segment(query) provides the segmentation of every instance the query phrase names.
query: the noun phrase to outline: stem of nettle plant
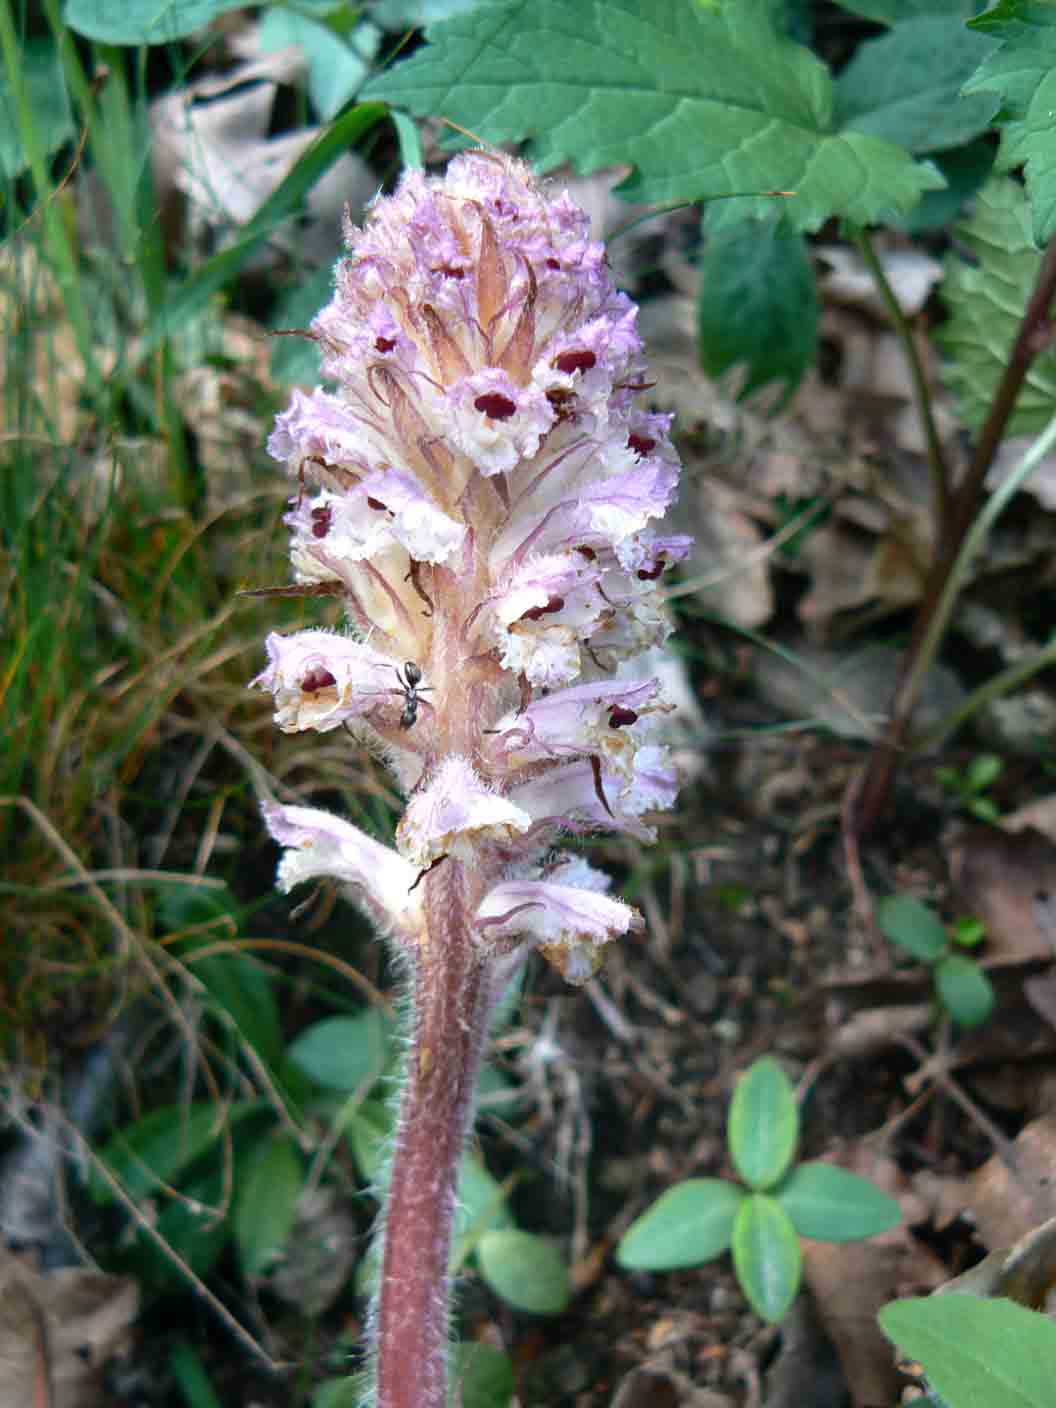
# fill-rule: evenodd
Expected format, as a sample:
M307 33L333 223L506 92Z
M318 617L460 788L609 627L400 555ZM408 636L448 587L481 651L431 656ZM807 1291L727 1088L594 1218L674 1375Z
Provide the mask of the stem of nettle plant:
M988 473L1032 361L1050 346L1055 332L1049 313L1056 293L1056 243L1052 241L1045 252L1031 296L964 480L954 491L945 520L937 524L935 553L893 696L887 730L870 757L863 774L852 785L855 790L847 812L851 833L858 839L870 830L883 812L900 755L904 752L910 723L927 674L952 611L974 549L979 543L973 524L988 528L994 515L978 513ZM1017 487L1026 476L1022 465L987 506L1006 502L1006 486L1014 480ZM1050 445L1051 424L1027 454L1028 461L1043 441ZM965 553L971 535L973 547Z
M431 924L429 938L413 960L412 1032L406 1061L384 1225L382 1263L376 1310L375 1408L444 1408L446 1397L451 1240L458 1175L473 1112L474 1097L496 985L493 960L484 959L470 929L465 866L448 859L423 882L431 888L426 905L430 916L444 916L442 929Z

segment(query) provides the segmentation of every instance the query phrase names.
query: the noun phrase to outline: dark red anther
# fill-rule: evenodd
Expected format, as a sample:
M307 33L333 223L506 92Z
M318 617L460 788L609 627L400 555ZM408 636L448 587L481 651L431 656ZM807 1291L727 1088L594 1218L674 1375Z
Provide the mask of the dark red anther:
M589 561L594 561L597 557L596 551L592 548L586 545L579 545L575 550L582 555Z
M333 511L331 505L324 505L313 508L310 515L312 522L311 533L317 539L324 539L331 530Z
M561 266L560 262L556 257L550 256L545 261L547 267L553 270L560 270Z
M383 502L368 495L366 500L368 507L376 511L387 511L387 507Z
M665 569L666 564L663 558L660 558L652 568L641 568L637 570L636 575L639 580L646 581L654 581L658 579Z
M651 453L656 447L657 441L653 438L632 433L628 438L628 445L639 457L643 457Z
M609 712L609 723L611 727L616 728L630 725L636 722L639 716L635 710L618 705L612 705Z
M596 365L597 359L595 353L587 349L565 351L557 357L554 364L556 369L567 375L579 371L586 371L591 369Z
M462 280L465 276L465 271L462 269L453 265L440 265L435 267L431 271L432 273L456 280Z
M543 615L555 613L563 609L565 604L564 598L552 594L545 605L531 608L525 611L520 619L538 621Z
M314 694L323 689L336 685L336 679L331 672L321 666L315 666L307 671L301 681L301 689L303 693Z
M489 418L495 420L504 420L513 416L516 411L516 403L508 397L500 393L485 393L474 400L474 407Z
M375 349L380 354L386 354L393 350L396 345L396 340L379 335L375 340Z

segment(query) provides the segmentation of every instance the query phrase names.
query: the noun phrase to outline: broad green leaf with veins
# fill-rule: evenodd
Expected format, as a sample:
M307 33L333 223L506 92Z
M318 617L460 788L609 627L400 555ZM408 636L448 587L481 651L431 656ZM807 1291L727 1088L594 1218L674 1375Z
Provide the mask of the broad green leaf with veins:
M749 195L740 213L762 215L779 200L787 219L799 230L815 230L833 214L861 224L913 208L923 191L943 186L938 171L885 140L836 125L830 73L809 51L773 30L767 0L727 0L710 8L684 0L595 0L494 0L467 14L428 28L428 45L367 84L360 96L407 108L418 116L448 117L486 142L530 139L533 157L544 170L569 159L581 172L630 162L635 169L619 188L619 195L640 202L679 202Z
M965 94L998 93L1011 119L1005 126L999 162L1006 170L1023 164L1031 205L1034 240L1043 246L1056 235L1056 45L1056 6L1035 4L1019 7L1018 17L987 29L989 36L1003 41L997 52L985 61L963 90Z
M988 409L1033 286L1042 256L1032 238L1030 214L1024 189L1007 176L994 176L977 196L973 216L957 228L957 239L969 248L979 262L972 266L954 251L947 256L942 293L951 315L937 337L947 358L943 377L956 398L963 418L972 429L978 429ZM1006 434L1031 434L1040 431L1056 411L1056 349L1051 348L1033 361Z

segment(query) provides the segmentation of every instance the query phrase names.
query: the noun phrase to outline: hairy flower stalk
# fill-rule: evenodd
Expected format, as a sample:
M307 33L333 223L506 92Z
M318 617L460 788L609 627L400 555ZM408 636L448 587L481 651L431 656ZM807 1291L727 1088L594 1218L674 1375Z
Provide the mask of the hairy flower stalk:
M457 1172L470 1121L489 1014L521 960L537 949L574 984L593 976L608 942L643 926L637 911L607 893L608 879L582 859L553 850L560 837L607 829L650 840L643 813L673 804L677 778L654 733L665 708L657 683L622 668L669 632L656 579L689 551L689 539L651 531L675 496L679 469L665 417L635 407L646 384L632 301L615 289L585 215L566 194L551 196L518 161L478 151L454 159L442 180L409 171L393 196L378 200L362 229L345 230L350 256L336 270L336 294L311 325L333 391L295 392L268 444L299 485L288 516L294 577L303 589L342 596L350 629L269 636L267 667L255 683L274 694L277 722L284 731L347 729L383 755L409 799L391 850L337 817L307 807L266 805L266 824L285 850L278 877L283 890L320 875L339 879L403 957L411 980L413 1016L384 1223L381 1275L371 1323L376 1408L438 1408L445 1403L449 1257Z

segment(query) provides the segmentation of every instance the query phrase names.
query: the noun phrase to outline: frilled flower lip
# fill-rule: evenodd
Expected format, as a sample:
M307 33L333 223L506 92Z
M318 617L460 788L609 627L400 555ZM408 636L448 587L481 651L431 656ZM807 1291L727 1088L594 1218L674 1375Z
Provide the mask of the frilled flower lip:
M397 843L401 852L420 866L427 867L443 856L468 856L473 847L483 844L509 845L532 825L530 815L511 801L488 788L467 759L457 756L446 759L431 782L412 797L397 830Z
M285 733L312 729L325 733L351 720L378 712L398 713L404 705L397 663L366 645L325 630L308 630L287 636L273 631L267 638L268 667L251 682L251 686L271 691L275 699L275 722Z
M532 817L535 826L578 833L599 830L620 830L648 843L656 839L655 830L639 821L642 812L672 808L677 795L678 777L666 748L648 745L635 751L630 777L595 760L581 760L559 765L511 789L510 798Z
M420 919L420 898L414 887L420 872L393 849L377 842L343 819L314 808L268 802L261 807L269 833L285 850L278 869L278 886L285 894L302 882L322 878L331 878L355 888L356 896L375 918L392 918L405 922Z
M659 702L659 683L655 679L640 681L606 679L558 690L529 704L521 713L509 712L496 726L493 746L497 755L511 767L545 759L599 753L614 763L618 757L633 757L637 735L630 732L643 714L665 707Z
M339 494L324 490L309 501L300 495L285 520L295 534L291 550L297 567L301 566L300 558L315 559L332 574L335 565L358 563L398 544L416 561L446 563L463 545L468 530L436 507L413 478L395 469L384 469L367 474L353 487ZM317 570L308 566L308 575L317 576Z
M495 886L480 904L474 921L483 943L487 946L501 939L520 939L540 948L572 984L586 982L597 969L602 948L617 937L644 929L644 920L634 908L601 892L609 878L580 860L571 860L556 869L562 880L510 880Z

